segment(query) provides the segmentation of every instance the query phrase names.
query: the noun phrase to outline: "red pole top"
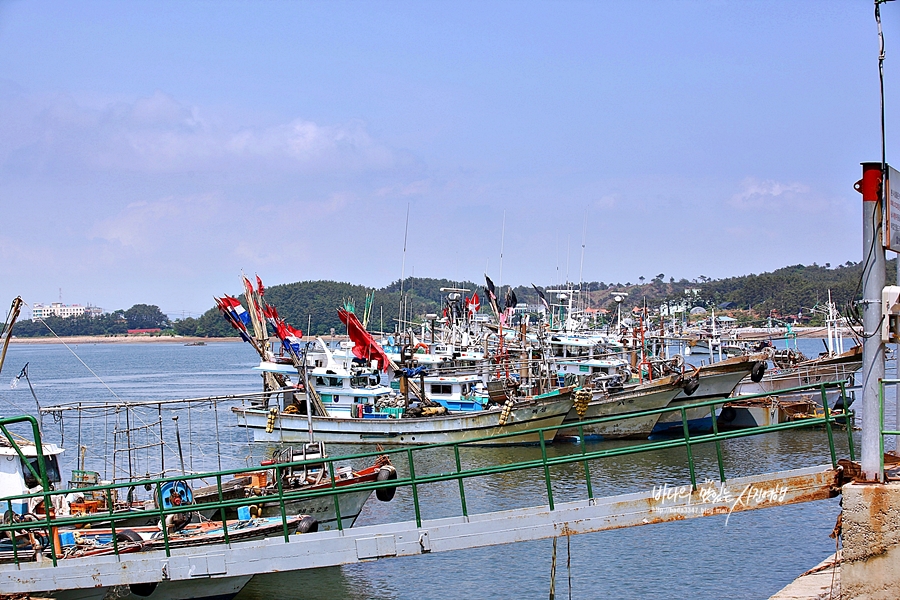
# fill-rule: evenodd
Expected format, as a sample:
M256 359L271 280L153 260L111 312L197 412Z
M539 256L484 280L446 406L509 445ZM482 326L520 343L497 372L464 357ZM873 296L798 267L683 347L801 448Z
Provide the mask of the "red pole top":
M862 163L863 175L862 179L853 184L855 189L862 194L864 202L876 202L880 200L880 190L882 175L881 166L881 162L868 162Z

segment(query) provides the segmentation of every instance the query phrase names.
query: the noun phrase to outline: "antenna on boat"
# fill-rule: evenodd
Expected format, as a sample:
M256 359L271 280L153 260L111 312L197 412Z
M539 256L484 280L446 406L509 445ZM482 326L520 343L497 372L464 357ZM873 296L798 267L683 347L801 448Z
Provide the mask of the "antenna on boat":
M586 209L583 224L583 231L581 249L581 261L579 275L579 288L580 290L583 282L583 272L586 238L587 211Z
M405 260L407 247L409 215L410 209L410 203L408 203L407 208L402 257L402 260L399 301L398 312L398 317L400 326L403 326L403 292L405 273Z
M499 263L498 286L498 294L502 293L502 271L503 255L505 236L505 215L506 211L504 209L503 216L501 234L501 238L500 259Z
M11 382L11 388L16 388L20 379L24 377L28 385L36 405L40 431L43 432L43 412L41 411L41 407L29 377L28 376L28 362L26 362L21 371Z
M579 291L583 291L583 272L586 238L587 209L585 209L583 224L583 229L581 249L581 256L579 276ZM583 312L587 307L587 299L583 296L579 298L581 309ZM582 313L582 320L583 318L586 313Z
M186 472L183 454L183 452L179 428L178 423L179 416L176 415L171 418L175 422L176 439L180 461L181 466L182 474L186 476Z

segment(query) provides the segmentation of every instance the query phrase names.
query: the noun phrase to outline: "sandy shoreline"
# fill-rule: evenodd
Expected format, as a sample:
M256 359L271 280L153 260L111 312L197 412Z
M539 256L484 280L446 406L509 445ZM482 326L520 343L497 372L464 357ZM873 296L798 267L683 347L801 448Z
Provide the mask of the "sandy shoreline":
M19 338L14 336L10 341L11 344L92 344L153 343L169 343L184 344L200 342L206 343L241 342L241 338L235 337L210 338L182 336L161 336L124 335L120 336L79 336L51 337L33 337Z

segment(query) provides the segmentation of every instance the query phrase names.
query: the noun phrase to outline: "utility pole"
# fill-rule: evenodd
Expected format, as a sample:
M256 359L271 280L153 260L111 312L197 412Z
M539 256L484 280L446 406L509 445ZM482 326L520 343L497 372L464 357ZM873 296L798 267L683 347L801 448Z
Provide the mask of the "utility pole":
M868 481L880 480L881 431L879 397L879 385L885 375L884 348L880 332L882 314L881 307L881 296L885 281L885 252L883 243L882 204L882 163L878 162L862 163L863 177L853 187L863 195L863 295L861 302L863 309L863 336L862 395L861 470Z

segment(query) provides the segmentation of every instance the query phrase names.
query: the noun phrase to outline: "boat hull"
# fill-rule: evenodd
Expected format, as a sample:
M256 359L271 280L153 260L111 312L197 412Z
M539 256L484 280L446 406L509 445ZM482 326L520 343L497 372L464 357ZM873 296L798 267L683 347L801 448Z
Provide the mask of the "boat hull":
M48 596L58 600L99 600L107 598L115 598L119 600L181 600L232 600L247 584L253 576L240 576L238 577L208 577L175 581L162 581L155 584L138 584L131 586L124 585L105 588L94 588L87 590L66 590L46 593Z
M730 396L738 385L752 370L755 361L748 361L734 362L724 361L722 362L703 366L699 368L699 387L689 396L683 389L674 400L690 403Z
M769 372L760 382L742 381L735 390L735 396L758 394L778 394L783 390L794 387L818 383L845 380L852 380L855 374L861 367L861 361L801 366L791 369ZM838 395L839 391L829 392L829 399ZM820 394L817 401L821 401Z
M699 387L689 396L682 390L669 406L674 408L730 396L743 379L750 374L756 362L752 357L739 357L699 367ZM689 432L707 432L712 430L712 417L709 406L697 408L688 408L685 412ZM654 428L653 433L682 433L683 427L681 411L673 411L662 415Z
M670 383L659 388L637 389L605 396L588 404L588 409L583 420L588 420L643 411L665 408L682 389ZM573 425L580 420L574 409L567 416L565 424L570 425L560 430L559 435L566 436L578 436L583 435L587 438L595 437L606 439L635 438L646 438L652 431L660 416L659 414L646 415L622 419L610 422L579 426Z
M399 445L420 445L438 443L472 443L484 445L515 445L540 443L540 434L529 431L538 428L559 426L572 407L571 389L556 394L551 400L530 402L517 405L512 409L506 424L500 425L501 410L496 409L424 418L376 419L360 419L336 417L311 417L314 440L332 443ZM276 443L304 443L309 441L307 416L290 414L278 414L273 431L266 433L266 424L269 413L264 409L249 407L234 407L239 426L245 426L253 431L254 441ZM552 441L556 434L555 428L544 432L544 441ZM526 432L516 436L493 439L496 435Z
M319 531L338 529L338 521L335 506L334 496L329 495L290 501L285 501L285 511L288 516L305 515L313 516L317 521ZM363 506L371 494L372 490L363 490L338 494L342 528L351 528L361 512ZM255 502L253 497L247 497L247 506L252 504L256 506L262 517L280 517L281 509L278 502ZM212 509L198 511L206 518L213 519L221 519L220 510ZM226 518L231 519L237 517L237 508L226 509Z

